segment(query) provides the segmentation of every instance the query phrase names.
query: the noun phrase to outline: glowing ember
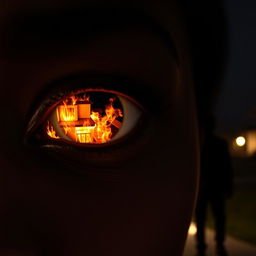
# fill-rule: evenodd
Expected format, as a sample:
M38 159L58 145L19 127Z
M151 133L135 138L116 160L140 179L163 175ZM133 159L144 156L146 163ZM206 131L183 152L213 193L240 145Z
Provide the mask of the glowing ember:
M111 140L111 139L120 128L121 128L122 124L117 118L123 117L122 110L118 108L114 108L115 98L109 98L109 103L105 107L104 111L102 109L98 109L92 110L92 104L89 98L84 95L80 96L73 95L63 100L62 104L57 107L56 110L57 120L59 125L63 130L66 135L75 142L97 144L105 143ZM52 125L51 127L48 122L47 128L46 126L48 136L55 139L59 138L54 130ZM106 114L100 114L103 112Z

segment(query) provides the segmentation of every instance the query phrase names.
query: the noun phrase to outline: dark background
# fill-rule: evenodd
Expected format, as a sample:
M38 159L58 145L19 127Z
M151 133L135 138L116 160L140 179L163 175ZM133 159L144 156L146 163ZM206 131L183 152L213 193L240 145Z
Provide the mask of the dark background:
M217 125L219 133L226 133L234 131L237 131L251 127L256 127L256 0L225 0L227 15L229 38L229 49L226 73L223 82L222 90L216 106L216 114L218 121Z

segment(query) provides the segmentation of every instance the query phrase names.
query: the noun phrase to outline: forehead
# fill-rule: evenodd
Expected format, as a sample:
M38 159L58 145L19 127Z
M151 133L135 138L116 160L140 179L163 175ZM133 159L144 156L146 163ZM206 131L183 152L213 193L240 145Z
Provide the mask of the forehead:
M23 38L27 38L29 42L34 43L29 36L36 37L41 41L41 38L46 39L45 35L51 37L51 45L54 37L61 40L64 35L70 35L69 40L77 38L77 36L89 36L91 32L95 33L101 30L121 29L129 27L149 30L159 37L171 38L172 48L176 48L185 49L182 42L185 42L184 38L180 12L176 0L164 1L144 1L140 0L134 1L110 1L92 0L75 0L71 1L47 0L36 0L38 1L26 0L21 1L15 0L10 0L5 3L1 1L0 6L0 31L2 40L0 40L2 49L7 45L13 49L17 47L9 45L15 41L22 48L22 43L28 46L27 42L22 42ZM58 34L53 31L58 29Z
M0 1L0 18L1 26L6 23L14 17L18 16L22 16L33 13L38 14L38 13L51 12L58 11L59 12L77 8L88 9L92 8L111 9L115 8L118 9L127 9L138 10L147 14L152 17L159 23L168 28L170 24L172 27L174 22L175 24L179 18L179 8L177 7L176 0L171 0L167 1L159 0L158 1L152 0L145 1L141 0L125 0L121 1L113 0L115 1L89 0L70 0L66 1L54 0L39 0L35 1L31 0L21 0L23 1L16 0ZM100 12L98 15L95 11L95 19L100 18Z
M153 19L140 10L135 10L128 8L114 8L108 9L100 7L90 6L84 6L80 8L69 8L54 10L29 12L23 15L18 15L10 21L5 31L5 38L8 38L6 44L1 44L5 47L5 51L8 55L8 48L12 49L12 54L18 54L13 49L21 51L30 49L30 51L39 50L41 44L45 48L51 47L70 46L75 43L84 44L90 39L95 38L101 35L121 33L125 31L146 31L162 40L171 51L175 54L175 49L171 37L166 29L165 29Z
M164 9L168 7L172 7L171 8L176 10L177 6L176 0L167 0L169 1L161 0L150 0L146 1L142 0L122 0L124 1L116 0L112 0L108 1L102 0L39 0L35 1L31 0L3 0L0 4L1 9L1 13L13 11L15 11L38 10L56 9L63 8L69 8L81 6L86 6L84 5L90 6L95 5L93 6L109 7L138 8L150 10L153 6L156 12L156 9Z

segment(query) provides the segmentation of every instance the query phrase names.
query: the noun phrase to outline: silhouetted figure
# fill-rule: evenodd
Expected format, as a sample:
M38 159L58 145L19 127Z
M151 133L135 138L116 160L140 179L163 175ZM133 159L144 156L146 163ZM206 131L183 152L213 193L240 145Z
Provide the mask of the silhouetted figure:
M196 210L197 235L196 236L197 242L198 256L202 256L205 255L206 246L205 241L205 227L207 211L207 206L210 205L215 223L215 227L216 233L215 232L216 250L218 256L227 256L227 253L224 246L226 217L225 212L225 202L227 198L231 196L232 192L233 174L227 143L222 139L215 136L211 130L206 132L204 138L201 155L201 171L200 186Z

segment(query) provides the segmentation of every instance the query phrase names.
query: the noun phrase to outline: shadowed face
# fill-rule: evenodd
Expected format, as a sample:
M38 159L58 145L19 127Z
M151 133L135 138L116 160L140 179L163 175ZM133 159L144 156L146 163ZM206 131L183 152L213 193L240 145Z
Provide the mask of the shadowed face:
M183 50L187 47L182 35L181 20L173 17L167 27L173 27L173 31L168 32L157 18L149 18L146 10L94 6L71 7L72 2L64 6L46 3L33 8L33 4L21 6L14 1L10 1L4 8L0 27L1 99L2 119L0 129L0 159L1 163L0 178L3 191L0 198L1 208L0 254L4 255L105 255L112 256L181 255L195 197L197 173L197 134L193 90L189 70L189 63ZM128 125L129 129L120 134L119 139L93 145L66 136L61 120L57 123L64 132L55 139L47 135L46 124L67 98L91 90L92 108L105 116L103 99L116 98L121 102L114 108L122 108L123 119L116 118L123 126ZM82 113L71 128L79 130L85 127ZM113 133L118 124L108 123ZM176 16L177 10L171 7L170 15Z

